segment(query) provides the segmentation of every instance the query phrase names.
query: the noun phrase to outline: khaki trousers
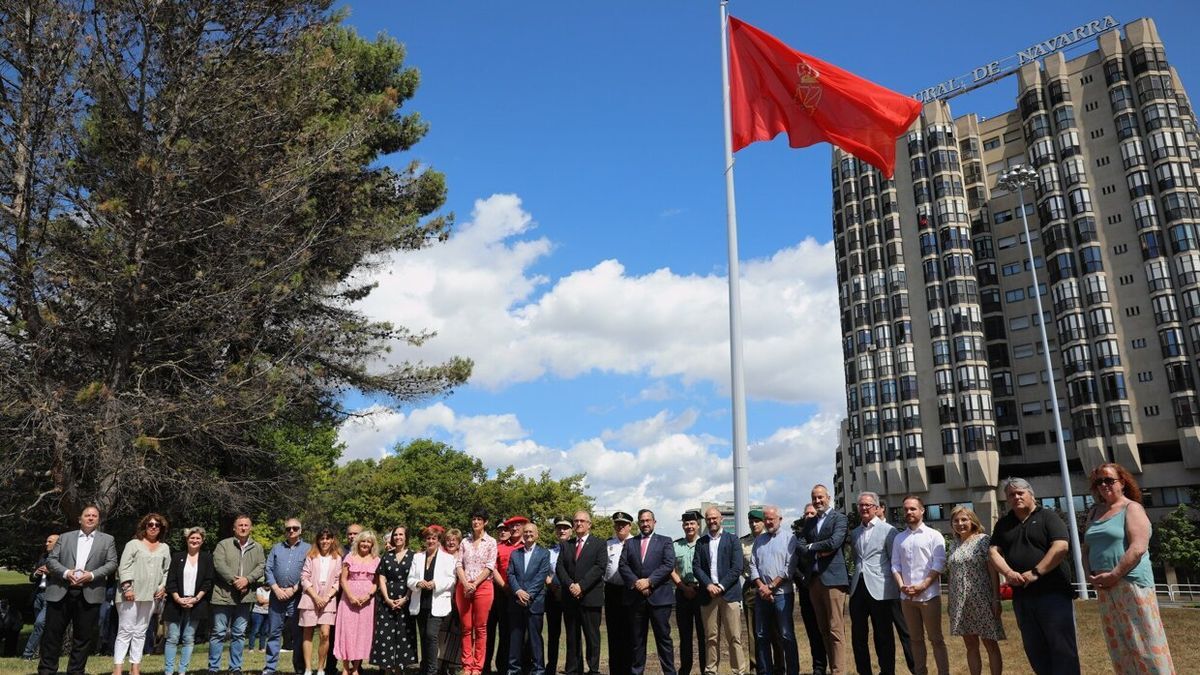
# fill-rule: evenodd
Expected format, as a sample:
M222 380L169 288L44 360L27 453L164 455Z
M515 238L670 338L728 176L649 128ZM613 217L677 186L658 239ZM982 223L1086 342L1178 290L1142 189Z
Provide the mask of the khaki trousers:
M741 620L742 602L729 602L722 597L710 598L708 603L701 606L701 616L704 627L707 650L707 663L704 670L705 675L716 675L720 661L719 639L724 636L728 652L731 671L734 675L744 675L748 672L741 630Z
M939 595L927 601L917 601L902 599L900 603L910 635L910 640L914 663L913 675L928 675L926 637L933 649L934 657L939 675L949 675L950 671L947 650L943 637L941 615L941 599Z
M842 675L849 672L847 669L845 643L846 643L845 622L848 595L846 586L825 586L818 576L814 576L809 583L810 596L826 649L828 664L831 675Z

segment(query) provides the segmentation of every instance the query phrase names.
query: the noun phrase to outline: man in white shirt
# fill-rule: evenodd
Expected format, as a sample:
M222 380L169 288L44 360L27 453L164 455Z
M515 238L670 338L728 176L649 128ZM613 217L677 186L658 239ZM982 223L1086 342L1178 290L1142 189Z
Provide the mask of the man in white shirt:
M46 616L41 645L41 656L38 668L39 675L52 675L57 672L66 627L70 622L74 635L67 669L69 673L84 673L96 636L101 605L104 601L107 581L117 571L118 557L113 536L98 531L101 515L97 506L89 505L83 509L79 518L80 529L62 534L47 558L47 586L45 592Z
M547 585L545 618L547 635L546 646L546 675L556 675L558 671L559 646L563 623L562 586L556 572L558 558L563 549L569 546L572 525L570 517L562 516L554 519L554 532L557 543L549 549L551 571L546 580Z
M607 562L604 577L604 616L607 629L607 646L610 675L630 675L632 664L632 653L629 647L633 642L633 622L629 607L625 602L626 589L619 572L619 564L625 542L631 535L632 516L626 512L616 511L611 517L613 524L614 536L607 540Z
M855 572L851 579L849 607L852 623L851 640L857 672L872 673L869 640L872 630L880 674L895 675L895 644L892 620L894 605L899 602L899 590L891 571L891 549L898 532L878 516L878 494L868 491L860 493L857 504L861 524L851 531L849 538L854 552Z
M946 554L943 534L923 524L924 508L923 501L918 497L910 495L904 499L902 508L907 529L896 536L892 546L891 569L901 593L901 606L910 635L914 664L913 675L928 675L925 641L926 634L932 647L939 675L950 675L948 655L942 632L940 586L940 575L944 571Z

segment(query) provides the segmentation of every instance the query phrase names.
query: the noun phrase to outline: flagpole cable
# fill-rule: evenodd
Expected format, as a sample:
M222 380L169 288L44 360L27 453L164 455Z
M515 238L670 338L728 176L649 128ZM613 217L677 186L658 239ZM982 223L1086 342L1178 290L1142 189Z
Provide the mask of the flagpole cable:
M730 99L728 25L727 0L720 0L722 81L724 124L725 178L727 207L726 212L727 228L731 385L733 450L732 455L734 486L734 513L736 531L739 537L749 533L747 515L749 510L748 461L744 378L738 252L733 163L731 106Z

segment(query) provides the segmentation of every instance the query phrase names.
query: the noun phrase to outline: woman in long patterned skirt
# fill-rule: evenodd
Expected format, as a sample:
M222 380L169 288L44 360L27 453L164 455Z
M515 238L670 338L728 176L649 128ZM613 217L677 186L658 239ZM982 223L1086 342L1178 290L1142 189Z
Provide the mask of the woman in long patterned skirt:
M1120 464L1108 463L1099 466L1092 474L1092 492L1097 502L1089 512L1083 547L1089 582L1096 590L1100 604L1105 641L1116 673L1163 674L1175 672L1159 611L1147 547L1151 534L1151 523L1140 501L1141 492L1133 476Z

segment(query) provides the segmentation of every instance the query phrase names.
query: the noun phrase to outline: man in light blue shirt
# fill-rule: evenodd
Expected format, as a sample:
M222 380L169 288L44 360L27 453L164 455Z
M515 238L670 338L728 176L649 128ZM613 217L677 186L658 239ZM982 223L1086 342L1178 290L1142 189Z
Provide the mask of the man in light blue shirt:
M301 596L300 587L302 569L311 545L301 540L302 526L299 520L292 518L285 522L285 540L274 545L268 554L265 570L266 581L271 591L268 615L268 638L266 646L266 662L263 671L264 675L273 675L277 670L284 630L287 630L292 648L293 671L299 673L305 671L299 624L297 606Z
M755 540L751 556L749 582L755 585L758 594L755 605L755 621L758 675L771 675L782 672L786 675L798 675L798 648L794 630L794 589L789 577L791 557L796 554L797 545L794 535L781 529L782 518L778 506L767 506L763 508L765 531ZM785 664L773 663L770 642L772 630L776 630L784 646Z

